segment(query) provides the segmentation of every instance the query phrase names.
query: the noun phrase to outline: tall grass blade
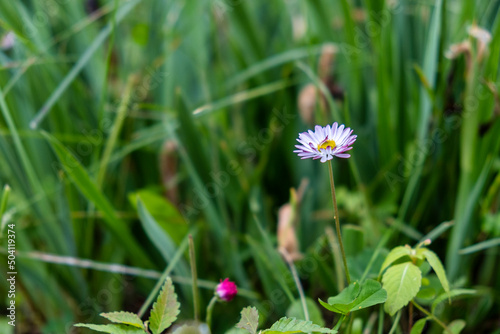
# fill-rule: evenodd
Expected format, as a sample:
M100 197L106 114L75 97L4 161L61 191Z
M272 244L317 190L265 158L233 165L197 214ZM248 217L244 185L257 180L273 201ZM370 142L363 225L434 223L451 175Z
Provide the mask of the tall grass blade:
M107 38L113 30L113 24L111 23L106 26L94 40L85 53L81 56L77 62L52 94L44 104L30 123L30 128L34 129L38 128L39 124L47 115L55 104L84 67L90 60L94 54ZM126 15L128 15L141 0L130 0L121 7L116 14L116 23L118 23L124 19Z
M148 267L152 266L151 262L143 249L139 246L127 227L118 217L112 205L91 179L79 161L55 138L46 132L41 133L50 144L61 162L61 166L66 172L82 194L98 208L104 214L104 221L109 229L128 252L130 257L135 261Z

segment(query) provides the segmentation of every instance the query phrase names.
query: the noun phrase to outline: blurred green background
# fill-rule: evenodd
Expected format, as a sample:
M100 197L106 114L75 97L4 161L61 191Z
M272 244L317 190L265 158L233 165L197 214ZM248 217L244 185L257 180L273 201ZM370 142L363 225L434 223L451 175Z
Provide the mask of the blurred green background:
M500 278L499 271L500 217L498 213L500 178L500 98L498 94L500 50L500 1L417 0L265 1L225 0L84 0L0 1L0 181L12 188L2 218L0 270L3 278L8 271L6 225L15 223L17 258L17 333L80 333L70 326L76 322L99 322L99 312L118 310L137 312L169 262L174 264L171 274L182 304L181 319L192 319L193 311L189 259L185 241L188 233L194 234L202 306L207 305L219 280L228 277L239 285L240 295L230 304L217 305L214 316L215 333L224 333L237 323L242 306L257 305L266 325L287 314L299 315L297 288L276 248L285 247L296 256L296 265L315 320L332 326L333 316L316 308L315 300L337 294L343 278L330 229L333 224L327 167L318 161L300 160L293 152L298 134L318 124L345 123L358 135L350 159L333 161L344 240L352 275L359 279L372 258L368 276L376 277L386 251L396 245L415 244L429 236L433 242L429 247L441 257L453 288L475 289L441 308L438 315L445 322L463 318L468 323L464 332L493 333L500 325ZM372 328L379 312L371 310L355 315L364 328ZM0 283L2 311L8 304L6 279ZM398 333L407 331L408 319L404 310ZM3 334L10 331L4 315L0 325ZM386 315L383 333L389 330L392 320ZM288 233L276 234L279 220ZM441 328L428 326L428 333L441 333Z

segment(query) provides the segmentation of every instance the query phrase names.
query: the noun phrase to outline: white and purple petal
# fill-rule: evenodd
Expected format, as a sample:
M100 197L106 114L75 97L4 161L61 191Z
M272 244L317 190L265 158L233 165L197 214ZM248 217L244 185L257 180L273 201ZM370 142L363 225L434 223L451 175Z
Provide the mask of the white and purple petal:
M296 150L292 151L295 153L302 159L312 158L313 160L320 159L323 163L336 157L341 158L349 158L350 154L343 153L352 149L351 145L356 141L358 135L352 135L353 131L351 128L346 128L343 124L339 126L337 122L334 122L331 126L329 125L322 127L318 125L315 126L314 131L310 130L299 134L299 138L297 140L300 145L295 145ZM325 147L321 145L328 141L332 141L335 143L335 147L327 146Z

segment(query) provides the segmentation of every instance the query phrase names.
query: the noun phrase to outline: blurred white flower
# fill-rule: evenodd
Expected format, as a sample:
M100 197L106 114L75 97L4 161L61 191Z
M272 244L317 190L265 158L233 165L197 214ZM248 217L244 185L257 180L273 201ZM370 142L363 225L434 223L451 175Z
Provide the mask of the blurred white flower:
M7 33L3 35L0 43L0 47L2 50L6 50L10 49L14 46L15 42L15 35L13 31L8 31Z
M468 30L469 35L477 40L478 46L478 50L477 57L480 62L481 60L485 54L489 43L490 43L492 38L490 32L480 27L475 24L471 25Z
M486 30L474 24L468 28L468 32L470 36L475 38L479 41L485 44L489 44L492 38L490 33Z

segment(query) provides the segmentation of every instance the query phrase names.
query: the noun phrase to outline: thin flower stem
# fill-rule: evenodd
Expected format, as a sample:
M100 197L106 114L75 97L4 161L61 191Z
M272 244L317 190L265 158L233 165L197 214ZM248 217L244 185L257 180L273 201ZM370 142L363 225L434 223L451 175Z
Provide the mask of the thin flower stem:
M350 276L347 264L346 257L343 245L341 234L339 218L336 198L334 182L333 174L333 170L331 160L329 160L329 171L331 190L333 206L334 206L334 212L336 227L337 236L343 260L345 271L347 283L348 286L350 283Z
M334 327L333 329L336 330L338 330L343 322L346 318L347 317L346 315L342 315L338 322L337 323Z
M330 225L325 228L325 233L333 255L333 259L335 271L336 276L338 277L337 282L337 288L339 292L344 288L345 282L343 275L343 264L341 264L341 255L339 246L333 229Z
M348 321L346 333L351 334L352 334L352 330L354 318L355 317L351 316L349 318L349 323Z
M380 306L379 309L378 325L378 329L377 334L383 334L384 322L384 313L383 306Z
M393 324L389 332L389 334L393 334L397 330L399 323L399 322L401 315L401 310L399 310L396 314L395 318L394 319Z
M413 305L411 302L409 305L408 322L408 329L410 332L413 326Z
M279 250L285 260L289 266L296 285L298 291L302 306L304 314L305 320L308 321L310 320L304 292L301 284L300 279L293 261L290 256L289 252L284 248L280 248Z
M207 307L206 318L206 323L210 330L212 331L211 325L212 321L212 314L214 306L217 302L218 300L217 296L214 295L211 300Z
M412 299L411 303L418 309L427 316L429 317L437 323L443 328L445 332L452 334L454 333L448 328L446 324L445 324L433 314L431 313L421 306L414 301Z

